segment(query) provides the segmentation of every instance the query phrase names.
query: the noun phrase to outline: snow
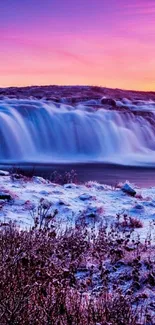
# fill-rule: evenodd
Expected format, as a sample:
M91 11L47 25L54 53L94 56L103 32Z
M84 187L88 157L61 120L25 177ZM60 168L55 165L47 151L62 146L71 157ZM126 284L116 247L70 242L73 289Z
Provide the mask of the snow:
M68 224L72 226L76 223L79 217L83 213L87 217L94 216L96 212L100 216L96 221L110 224L116 222L116 214L127 214L127 215L141 220L143 227L134 231L141 236L141 239L145 239L151 230L153 240L155 236L153 228L155 221L155 187L145 188L138 188L132 184L128 184L137 191L135 197L130 196L122 191L120 187L113 187L93 182L89 182L82 185L72 184L60 185L52 183L51 182L40 177L34 177L30 179L23 177L20 179L15 179L10 176L0 176L0 191L10 194L13 199L9 201L0 200L0 221L3 222L14 221L22 228L29 229L33 224L33 219L31 214L32 210L38 207L41 199L44 198L50 202L52 210L58 209L57 222L61 222L65 228Z
M0 176L9 176L9 172L1 170L0 171Z

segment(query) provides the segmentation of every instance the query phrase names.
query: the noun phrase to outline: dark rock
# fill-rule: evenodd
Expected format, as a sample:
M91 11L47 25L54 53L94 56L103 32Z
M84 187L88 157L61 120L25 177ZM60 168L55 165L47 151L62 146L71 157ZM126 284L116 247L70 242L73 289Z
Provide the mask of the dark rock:
M10 194L5 194L7 193L0 192L0 200L8 200L8 201L12 200L12 198Z
M121 190L126 193L132 196L135 196L136 195L136 191L127 183L126 183L122 186Z
M59 205L70 206L70 204L60 199L58 203Z
M96 207L88 207L87 211L86 212L86 217L91 218L96 218L98 216L97 209Z
M87 194L83 193L85 194L80 195L79 199L83 201L88 200L89 200L93 197L92 196L86 193Z
M144 210L144 209L143 205L139 204L136 204L134 207L134 209L143 210Z
M78 187L76 185L72 183L67 183L69 184L65 184L64 187L66 189L74 189Z
M48 194L50 193L44 190L40 191L39 194L46 196L50 195Z
M109 105L113 107L116 107L116 103L114 99L110 98L106 98L104 96L101 100L101 104L105 105Z

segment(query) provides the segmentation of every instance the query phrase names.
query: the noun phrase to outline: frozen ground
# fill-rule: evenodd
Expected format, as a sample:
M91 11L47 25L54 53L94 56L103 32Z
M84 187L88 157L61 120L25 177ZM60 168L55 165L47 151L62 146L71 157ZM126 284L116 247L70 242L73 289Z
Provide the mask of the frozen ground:
M35 211L38 207L42 198L47 200L52 204L50 209L53 211L57 208L58 212L56 221L65 227L71 225L73 226L78 223L82 215L86 215L86 221L89 225L92 221L91 215L97 215L96 222L97 223L103 222L109 225L116 222L116 214L127 215L139 219L142 223L143 227L134 231L140 235L143 240L151 233L152 240L154 241L155 235L154 231L155 209L155 187L145 188L140 188L132 186L136 191L136 195L133 197L125 193L121 189L121 183L117 187L113 187L93 182L89 182L84 185L68 184L64 185L60 185L52 183L48 180L34 176L31 180L22 176L19 180L9 175L7 176L0 176L0 194L10 194L12 199L11 201L4 200L0 200L0 222L16 221L20 227L29 229L33 224L32 211Z
M93 297L104 289L106 282L110 293L116 287L129 297L131 295L134 308L137 306L137 301L139 307L149 311L149 315L155 316L155 307L154 303L155 295L154 249L155 239L155 187L143 188L137 187L127 181L124 187L132 192L126 194L122 189L125 184L119 184L114 187L90 181L82 185L74 184L69 184L61 185L53 183L40 177L34 176L31 179L17 174L11 174L0 170L0 217L1 226L7 226L9 221L14 221L20 229L25 229L29 230L34 224L34 216L37 216L38 208L43 201L46 207L49 207L49 215L52 215L55 210L58 212L55 217L54 226L57 231L64 230L70 227L75 230L80 231L89 230L92 237L89 241L93 241L93 233L99 234L98 240L92 244L94 251L90 247L83 257L75 273L75 277L79 287L83 288L84 292L92 293ZM134 222L134 228L124 227L125 219L130 217ZM107 234L100 232L105 226ZM106 249L106 244L109 245Z

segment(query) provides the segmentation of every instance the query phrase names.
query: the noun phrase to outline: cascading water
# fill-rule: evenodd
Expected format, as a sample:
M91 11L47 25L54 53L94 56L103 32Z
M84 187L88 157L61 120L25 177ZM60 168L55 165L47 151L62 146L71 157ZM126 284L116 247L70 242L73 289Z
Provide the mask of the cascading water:
M106 110L102 108L95 110L83 104L78 105L75 107L63 104L56 104L41 100L4 99L0 101L0 162L36 162L40 163L67 162L107 162L118 163L126 165L144 165L148 163L155 164L155 130L154 126L155 118L150 120L131 111Z

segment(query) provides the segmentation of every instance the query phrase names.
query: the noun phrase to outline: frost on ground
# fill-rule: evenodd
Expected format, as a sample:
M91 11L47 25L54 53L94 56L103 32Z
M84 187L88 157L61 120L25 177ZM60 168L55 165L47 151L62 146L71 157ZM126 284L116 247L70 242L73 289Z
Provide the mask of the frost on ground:
M145 188L138 188L135 186L131 186L132 191L137 193L133 196L127 193L123 189L123 184L119 184L115 187L100 184L96 182L89 182L83 185L73 184L69 184L61 185L53 183L40 177L35 176L31 179L24 177L17 178L7 174L0 176L0 221L2 222L15 221L20 227L29 229L33 224L32 211L35 211L38 207L42 198L43 198L50 202L50 212L56 209L58 211L56 219L64 227L69 226L73 226L79 221L80 217L84 214L88 216L85 220L86 223L90 223L90 220L95 220L96 223L111 224L116 222L118 213L122 218L125 214L130 217L139 219L143 226L143 227L134 231L144 239L151 230L152 241L154 238L153 226L155 218L155 187ZM4 194L10 196L11 200L5 200ZM90 218L89 215L96 215L96 218ZM126 183L124 186L128 188L130 183Z
M35 307L32 311L32 315L40 303L44 301L39 307L37 314L45 317L44 324L48 324L48 317L58 318L58 314L53 314L54 306L50 309L57 299L57 311L60 316L60 323L67 324L103 324L122 325L154 324L155 310L155 270L154 247L155 235L154 228L155 188L140 189L126 182L113 187L90 181L84 185L72 184L59 185L39 177L28 178L20 175L10 175L0 172L0 207L1 237L5 242L1 249L8 252L2 254L4 270L3 278L6 282L5 287L14 301L6 275L12 276L9 266L11 262L15 271L16 268L24 275L20 278L27 289L29 299L34 303L33 298L36 294ZM8 303L3 290L2 314L3 316L8 308ZM9 230L9 221L14 221L22 232ZM78 302L81 314L75 315L76 306L70 305L68 301ZM126 317L122 316L123 308L126 308ZM20 288L21 304L23 303L22 293ZM72 321L68 321L65 317L71 317ZM18 289L16 293L19 302L19 294ZM13 241L17 247L12 248ZM15 318L14 309L11 316ZM33 276L28 276L32 271ZM13 308L12 302L9 308ZM30 281L29 286L26 281ZM31 263L34 269L31 269ZM31 304L26 307L30 308Z

